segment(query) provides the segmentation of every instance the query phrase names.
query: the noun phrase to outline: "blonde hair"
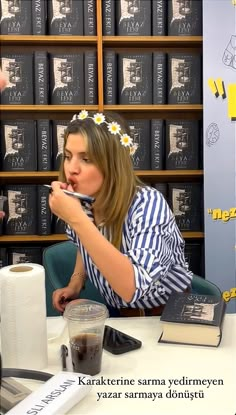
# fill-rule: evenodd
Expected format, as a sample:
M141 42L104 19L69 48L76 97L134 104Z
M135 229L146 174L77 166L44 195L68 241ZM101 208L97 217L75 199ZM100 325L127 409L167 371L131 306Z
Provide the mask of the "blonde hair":
M121 145L119 135L110 133L106 125L102 124L98 126L90 117L83 120L78 119L70 122L65 132L64 150L69 134L80 134L86 139L88 157L93 162L103 175L104 181L101 189L94 203L94 208L102 212L103 216L103 223L107 230L112 243L116 248L120 249L122 236L122 229L127 212L137 190L137 186L142 186L143 184L135 174L129 149ZM109 112L104 114L107 122L118 122L121 128L121 132L129 134L129 128L124 119L117 114ZM66 180L64 172L64 158L60 169L59 180L64 181Z

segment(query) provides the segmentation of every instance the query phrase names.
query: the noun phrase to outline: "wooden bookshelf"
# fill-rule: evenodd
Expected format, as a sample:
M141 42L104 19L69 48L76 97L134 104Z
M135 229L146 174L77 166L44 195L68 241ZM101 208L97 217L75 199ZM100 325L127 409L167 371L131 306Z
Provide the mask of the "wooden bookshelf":
M85 108L92 111L117 111L121 113L127 118L132 115L134 119L145 118L149 119L157 117L164 119L172 118L195 119L202 119L203 105L104 105L103 64L103 53L105 49L141 50L152 51L156 50L171 51L202 52L203 36L132 36L102 36L102 0L96 0L97 12L97 36L53 36L49 35L43 36L24 35L20 36L8 35L0 35L1 53L20 52L32 52L36 50L46 50L50 52L60 52L92 49L96 49L98 60L98 104L90 106L80 105L69 105L65 106L55 105L0 105L1 118L8 120L20 118L31 119L49 118L54 119L70 119L72 115ZM137 176L150 183L161 182L193 181L203 182L203 170L171 170L155 171L149 170L147 171L136 171ZM0 172L0 184L29 183L44 184L57 179L58 173L54 171L38 172ZM28 242L51 243L66 240L65 236L56 234L47 236L27 235L17 236L9 236L5 235L0 237L0 243L24 243ZM200 239L204 238L203 232L183 232L184 239Z

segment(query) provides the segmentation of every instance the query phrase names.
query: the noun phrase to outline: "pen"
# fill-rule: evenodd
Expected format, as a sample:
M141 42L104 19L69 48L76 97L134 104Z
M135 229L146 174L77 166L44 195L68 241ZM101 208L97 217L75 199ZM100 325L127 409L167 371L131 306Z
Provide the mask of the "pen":
M77 192L74 192L62 189L64 193L68 195L73 196L87 202L91 202L90 203L94 202L95 199L94 198L87 195L81 194ZM45 184L42 186L48 187L46 188L52 189L52 186L50 185Z
M62 344L61 347L61 353L62 369L64 371L66 371L67 367L66 366L66 358L68 355L68 349L66 345Z

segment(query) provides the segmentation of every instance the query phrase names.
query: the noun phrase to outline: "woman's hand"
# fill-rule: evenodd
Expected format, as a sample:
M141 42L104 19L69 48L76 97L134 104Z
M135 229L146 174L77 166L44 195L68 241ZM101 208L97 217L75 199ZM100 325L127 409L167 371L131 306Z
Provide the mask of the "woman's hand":
M78 295L76 290L68 286L63 288L55 290L53 293L52 298L53 307L60 312L64 312L66 306L68 302L68 300L72 299L76 299Z
M66 222L66 223L71 225L79 220L81 212L83 212L79 199L72 196L67 195L62 191L66 189L72 191L74 189L68 184L57 181L51 182L52 191L49 197L49 205L52 212L57 216Z

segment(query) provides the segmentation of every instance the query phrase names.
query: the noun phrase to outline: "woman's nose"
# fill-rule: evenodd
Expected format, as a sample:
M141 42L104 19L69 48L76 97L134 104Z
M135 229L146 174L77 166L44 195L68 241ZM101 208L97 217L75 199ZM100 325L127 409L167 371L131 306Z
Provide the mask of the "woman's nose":
M78 174L80 171L80 165L78 160L77 159L73 159L70 161L69 168L69 172L72 173Z

